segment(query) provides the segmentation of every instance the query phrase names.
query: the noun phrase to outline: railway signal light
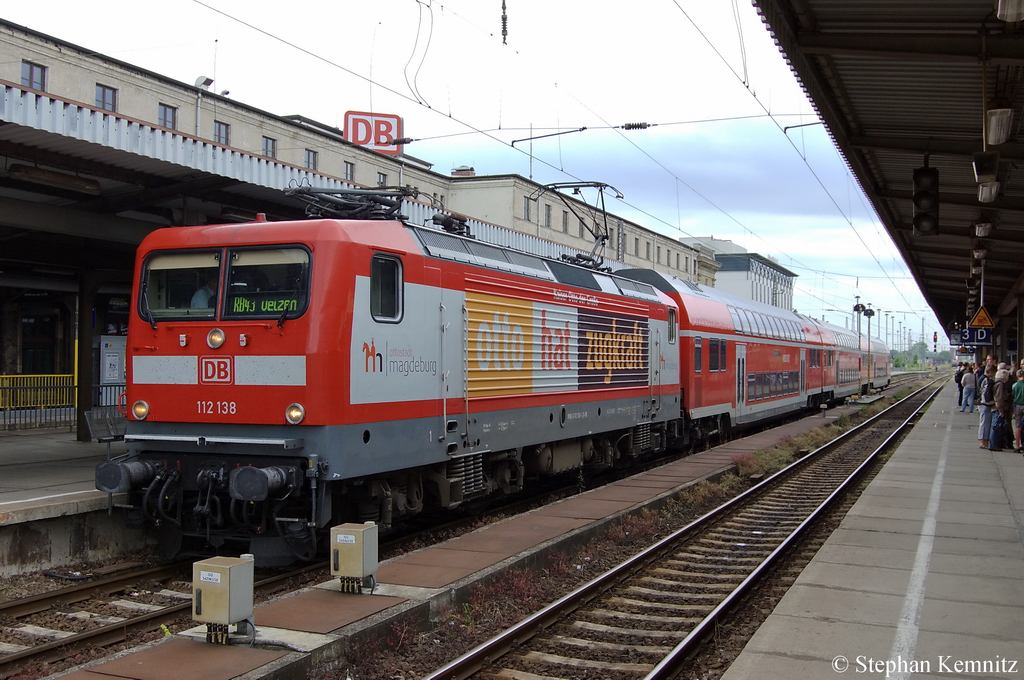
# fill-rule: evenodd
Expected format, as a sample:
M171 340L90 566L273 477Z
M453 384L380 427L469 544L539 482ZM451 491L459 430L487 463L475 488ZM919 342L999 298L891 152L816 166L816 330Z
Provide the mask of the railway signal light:
M927 166L913 170L913 202L914 206L913 227L915 235L936 235L938 231L938 211L939 203L938 190L939 184L938 169Z

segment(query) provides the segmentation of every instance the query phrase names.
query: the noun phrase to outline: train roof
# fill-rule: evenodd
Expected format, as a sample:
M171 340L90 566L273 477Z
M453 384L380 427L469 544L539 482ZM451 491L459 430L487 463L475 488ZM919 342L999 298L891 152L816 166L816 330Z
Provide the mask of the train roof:
M626 297L672 307L676 306L673 301L650 284L619 276L593 262L587 263L586 255L565 256L560 260L503 245L496 245L431 226L420 225L398 220L354 220L320 218L283 222L256 222L159 229L145 237L143 250L153 250L278 242L314 243L318 241L357 241L373 247L377 246L400 250L418 247L425 256L471 265L498 272L510 273L606 294Z
M719 312L717 325L744 334L758 335L747 330L747 318L741 314L735 314L736 310L745 310L769 317L799 324L805 334L819 337L822 342L835 345L855 351L860 344L862 350L868 350L867 340L863 335L859 344L857 334L848 329L813 318L795 311L756 301L649 269L625 269L615 272L620 276L647 283L667 294L678 294L683 300L684 311L690 311L686 300L705 300L727 306L730 313L728 318ZM879 340L871 338L871 351L877 353L889 352L887 346ZM787 329L782 329L778 332L784 336L788 335Z

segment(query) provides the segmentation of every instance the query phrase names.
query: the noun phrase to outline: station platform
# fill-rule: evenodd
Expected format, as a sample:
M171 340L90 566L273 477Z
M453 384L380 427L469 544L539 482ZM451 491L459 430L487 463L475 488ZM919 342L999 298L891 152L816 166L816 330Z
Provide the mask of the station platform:
M108 495L95 490L94 467L107 457L107 444L76 441L74 432L63 430L38 429L0 433L0 525L19 521L19 514L33 512L33 518L76 511L78 504L84 503L90 508L100 501L105 509ZM111 456L125 453L124 442L116 442L111 445Z
M386 561L379 566L374 594L343 594L336 579L255 607L256 649L205 644L205 627L199 627L116 658L90 665L61 677L71 680L162 677L159 672L173 665L177 680L225 680L242 675L246 678L298 676L342 655L348 644L373 636L391 636L394 621L417 621L424 625L467 596L472 586L507 569L543 564L547 556L599 536L614 520L670 500L681 488L732 469L734 457L771 447L784 439L795 437L862 407L854 405L835 408L695 454L669 464L484 527L466 535Z
M907 439L903 442L724 675L723 680L857 677L870 678L1020 678L1024 671L1024 456L1006 448L1000 453L978 448L978 413L958 412L956 385L950 380Z

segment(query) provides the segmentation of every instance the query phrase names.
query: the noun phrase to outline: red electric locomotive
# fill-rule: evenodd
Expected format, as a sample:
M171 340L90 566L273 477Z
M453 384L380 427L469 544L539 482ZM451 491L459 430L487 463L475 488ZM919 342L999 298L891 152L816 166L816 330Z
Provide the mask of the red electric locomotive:
M264 565L313 558L319 531L338 521L374 521L386 526L431 507L454 507L471 500L521 490L526 479L587 466L604 466L667 446L668 424L680 416L677 304L651 286L588 268L488 245L454 232L408 224L398 219L313 219L309 220L159 229L139 247L128 342L126 459L101 464L96 471L97 489L128 495L124 506L132 519L156 526L163 555L216 550L254 553ZM370 193L378 213L398 202ZM339 214L338 201L318 208L323 215Z

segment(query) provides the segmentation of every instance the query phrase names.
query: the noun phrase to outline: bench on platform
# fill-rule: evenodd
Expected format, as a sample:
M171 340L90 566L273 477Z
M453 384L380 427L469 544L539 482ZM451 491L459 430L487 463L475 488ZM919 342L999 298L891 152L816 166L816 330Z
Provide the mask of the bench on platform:
M126 417L118 410L117 406L101 406L85 412L86 421L89 429L91 438L101 443L107 443L107 460L111 459L111 443L124 440L126 424Z

